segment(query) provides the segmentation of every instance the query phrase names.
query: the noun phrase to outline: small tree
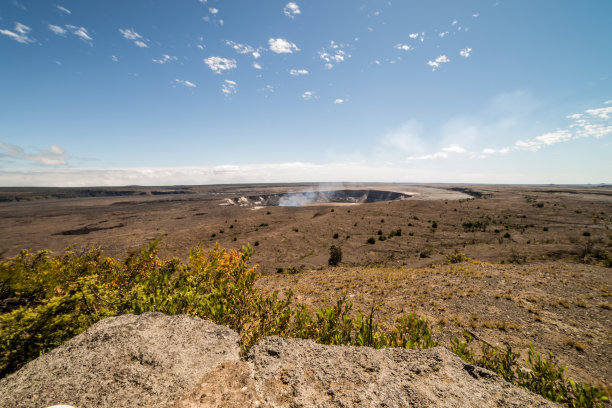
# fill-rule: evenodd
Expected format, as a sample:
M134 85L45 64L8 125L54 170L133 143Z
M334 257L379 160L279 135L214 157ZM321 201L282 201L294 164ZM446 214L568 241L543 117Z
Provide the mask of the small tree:
M342 251L340 247L335 245L331 245L329 250L330 252L330 256L328 262L329 266L336 266L341 262L342 258Z

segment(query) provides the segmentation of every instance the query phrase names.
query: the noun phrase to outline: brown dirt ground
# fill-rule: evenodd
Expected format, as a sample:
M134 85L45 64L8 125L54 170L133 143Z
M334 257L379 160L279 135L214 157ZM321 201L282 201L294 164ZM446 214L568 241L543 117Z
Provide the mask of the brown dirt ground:
M302 207L267 207L257 210L236 205L220 206L227 198L318 189L318 185L254 185L72 189L0 189L0 259L12 258L22 249L62 251L69 245L102 247L108 255L123 257L128 250L135 250L161 236L160 256L187 258L188 249L199 243L210 249L218 242L222 247L238 249L249 242L256 251L252 261L259 264L262 277L258 284L265 291L293 287L300 301L316 307L345 290L357 310L369 310L373 301L378 307L378 317L389 323L403 311L413 311L444 327L439 334L445 346L450 334L461 334L464 327L493 345L508 344L524 353L530 340L540 352L552 351L575 379L612 388L612 269L602 266L606 251L612 252L612 186L373 185L368 187L418 193L408 200L357 205L317 205ZM342 246L343 260L339 268L326 267L331 244ZM475 261L447 266L445 257L456 248ZM402 235L379 240L401 227ZM469 224L486 224L486 228L469 228ZM467 188L473 198L455 188ZM372 236L376 244L365 243ZM288 274L289 267L298 274Z

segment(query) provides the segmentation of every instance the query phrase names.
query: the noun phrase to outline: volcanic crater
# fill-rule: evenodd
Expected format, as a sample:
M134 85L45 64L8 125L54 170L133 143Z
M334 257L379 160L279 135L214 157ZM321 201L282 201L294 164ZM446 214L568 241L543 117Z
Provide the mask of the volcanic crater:
M283 207L333 204L334 205L345 205L391 201L403 200L411 197L411 195L399 192L391 191L368 189L342 189L340 190L314 191L292 192L281 194L271 194L247 196L226 199L223 205L237 205L245 207L258 207L279 206Z

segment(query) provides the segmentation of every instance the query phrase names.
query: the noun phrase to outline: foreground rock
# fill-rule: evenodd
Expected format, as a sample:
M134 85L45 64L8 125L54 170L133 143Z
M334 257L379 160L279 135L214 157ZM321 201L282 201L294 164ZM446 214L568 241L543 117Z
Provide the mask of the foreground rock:
M252 348L246 360L239 360L239 336L230 330L196 318L147 313L139 316L127 315L103 320L62 346L30 363L18 372L0 381L0 407L45 407L61 404L69 404L75 407L162 407L187 408L216 407L544 407L558 406L536 395L515 387L493 373L467 364L442 347L424 350L382 349L341 346L325 346L306 340L271 337L264 339Z
M50 352L29 363L19 371L0 381L0 407L42 407L65 404L80 408L91 407L163 407L177 400L199 383L206 374L214 369L223 361L237 361L239 357L239 336L231 330L201 319L184 316L167 316L160 313L146 313L138 316L128 314L102 320L83 333Z
M558 406L538 396L514 386L490 371L467 364L443 347L421 350L389 349L376 350L364 347L326 346L303 340L268 337L251 350L249 361L254 368L257 392L264 397L264 401L275 407L307 406L312 407L514 407L551 407Z

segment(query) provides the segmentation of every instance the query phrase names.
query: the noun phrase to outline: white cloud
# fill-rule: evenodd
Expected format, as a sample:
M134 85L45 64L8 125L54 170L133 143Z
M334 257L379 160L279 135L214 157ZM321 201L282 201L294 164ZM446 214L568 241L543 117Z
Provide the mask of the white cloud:
M600 139L607 136L612 135L612 125L611 121L612 107L604 107L600 108L587 109L584 113L571 114L566 117L572 119L572 123L565 129L561 128L554 131L545 133L530 139L516 141L512 147L507 147L498 150L488 149L483 150L483 155L490 155L496 153L504 154L511 150L527 151L536 152L543 148L556 144L582 138L591 138Z
M298 5L294 2L288 2L283 9L283 13L287 16L291 18L293 18L297 15L301 14L301 11Z
M213 7L214 8L209 8L209 12L214 15L218 13L219 11L218 9Z
M56 5L57 9L61 12L68 15L72 14L71 11L64 7L60 5Z
M231 96L231 95L236 93L237 91L237 83L234 81L229 80L225 80L222 86L221 92L225 95L227 96Z
M443 159L447 159L449 155L445 152L440 151L433 154L424 155L420 156L410 156L406 159L408 160L428 160Z
M589 109L584 112L588 113L590 115L598 117L601 119L610 119L610 114L612 114L612 107L602 107L604 108ZM604 103L609 104L609 100Z
M49 23L48 27L54 34L64 36L67 32L68 31L59 26L50 24Z
M301 75L305 75L309 74L309 71L305 69L291 69L290 71L290 75L297 76Z
M255 62L253 62L252 66L256 69L260 70L263 69L261 65L259 63Z
M458 21L457 20L453 20L451 24L452 25L457 25L458 23Z
M169 63L173 61L177 61L177 57L176 56L172 56L165 54L164 54L160 57L162 58L157 59L153 58L152 61L159 64L164 64Z
M274 52L279 54L282 53L292 53L295 51L300 51L296 44L290 42L285 39L279 38L270 38L268 41L269 45L269 49Z
M227 45L233 48L237 53L242 54L252 53L256 50L252 47L247 44L242 44L227 40L228 41L225 41L226 45Z
M393 48L400 50L407 51L413 50L416 49L412 46L405 44L399 43Z
M318 52L319 56L325 63L325 67L328 69L332 69L335 63L339 63L345 61L346 58L350 58L352 55L348 54L342 49L347 46L344 44L339 44L334 41L330 41L329 46L323 48Z
M414 39L418 38L419 34L417 33L411 33L410 35L409 33L409 38Z
M337 104L336 105L345 103L345 100L340 98L338 98L333 101L333 104Z
M460 55L463 57L468 58L471 54L472 50L473 49L468 47L461 50L460 51Z
M467 152L467 150L459 145L457 144L452 144L442 149L443 152L454 153L463 153Z
M82 40L90 44L91 44L93 40L90 36L86 28L85 27L81 27L70 25L66 25L67 28L71 30L74 35L78 37Z
M27 26L18 22L16 22L14 27L14 31L6 30L4 29L0 29L0 34L5 35L14 40L20 43L31 43L35 41L33 38L29 37L28 33L32 30Z
M196 47L201 50L204 50L204 46L201 44L197 44Z
M261 55L260 51L258 50L257 50L253 52L252 55L255 59L258 59Z
M319 99L319 97L315 92L311 91L307 91L302 94L301 93L301 98L305 100Z
M450 59L445 55L441 55L438 57L433 61L428 61L428 65L432 67L432 71L436 71L442 63L446 63L450 62Z
M474 13L473 15L472 13L472 17L476 18L480 16L479 15L478 13Z
M439 36L443 38L444 37L450 33L447 31L446 31L444 32L439 33Z
M114 62L118 62L118 57L114 56L116 55L111 55L111 60Z
M191 82L186 80L182 80L177 78L177 79L174 80L174 83L177 84L185 86L190 88L194 88L198 86L197 85Z
M47 166L57 166L66 165L67 161L64 150L56 145L51 145L49 150L42 150L36 153L26 153L22 148L18 146L0 142L0 148L8 153L4 156L14 160L24 161Z
M217 74L221 74L224 71L232 69L237 68L237 64L236 60L232 59L225 58L217 56L213 56L208 58L204 59L205 64L209 66L212 71Z
M72 168L29 170L8 170L0 169L0 184L4 186L51 186L74 187L98 186L137 185L194 185L209 184L268 183L298 182L306 179L313 182L331 182L339 180L357 182L365 180L387 182L405 182L407 169L380 165L370 165L359 162L334 162L322 164L303 162L285 162L281 163L226 165L203 167L178 167L116 168L111 169L91 168ZM417 174L425 181L432 181L431 172ZM439 181L448 181L448 178L440 177ZM460 182L466 180L454 179L451 181Z
M143 37L132 29L119 29L120 32L126 40L127 39L133 41L135 45L141 48L148 48L148 45Z

